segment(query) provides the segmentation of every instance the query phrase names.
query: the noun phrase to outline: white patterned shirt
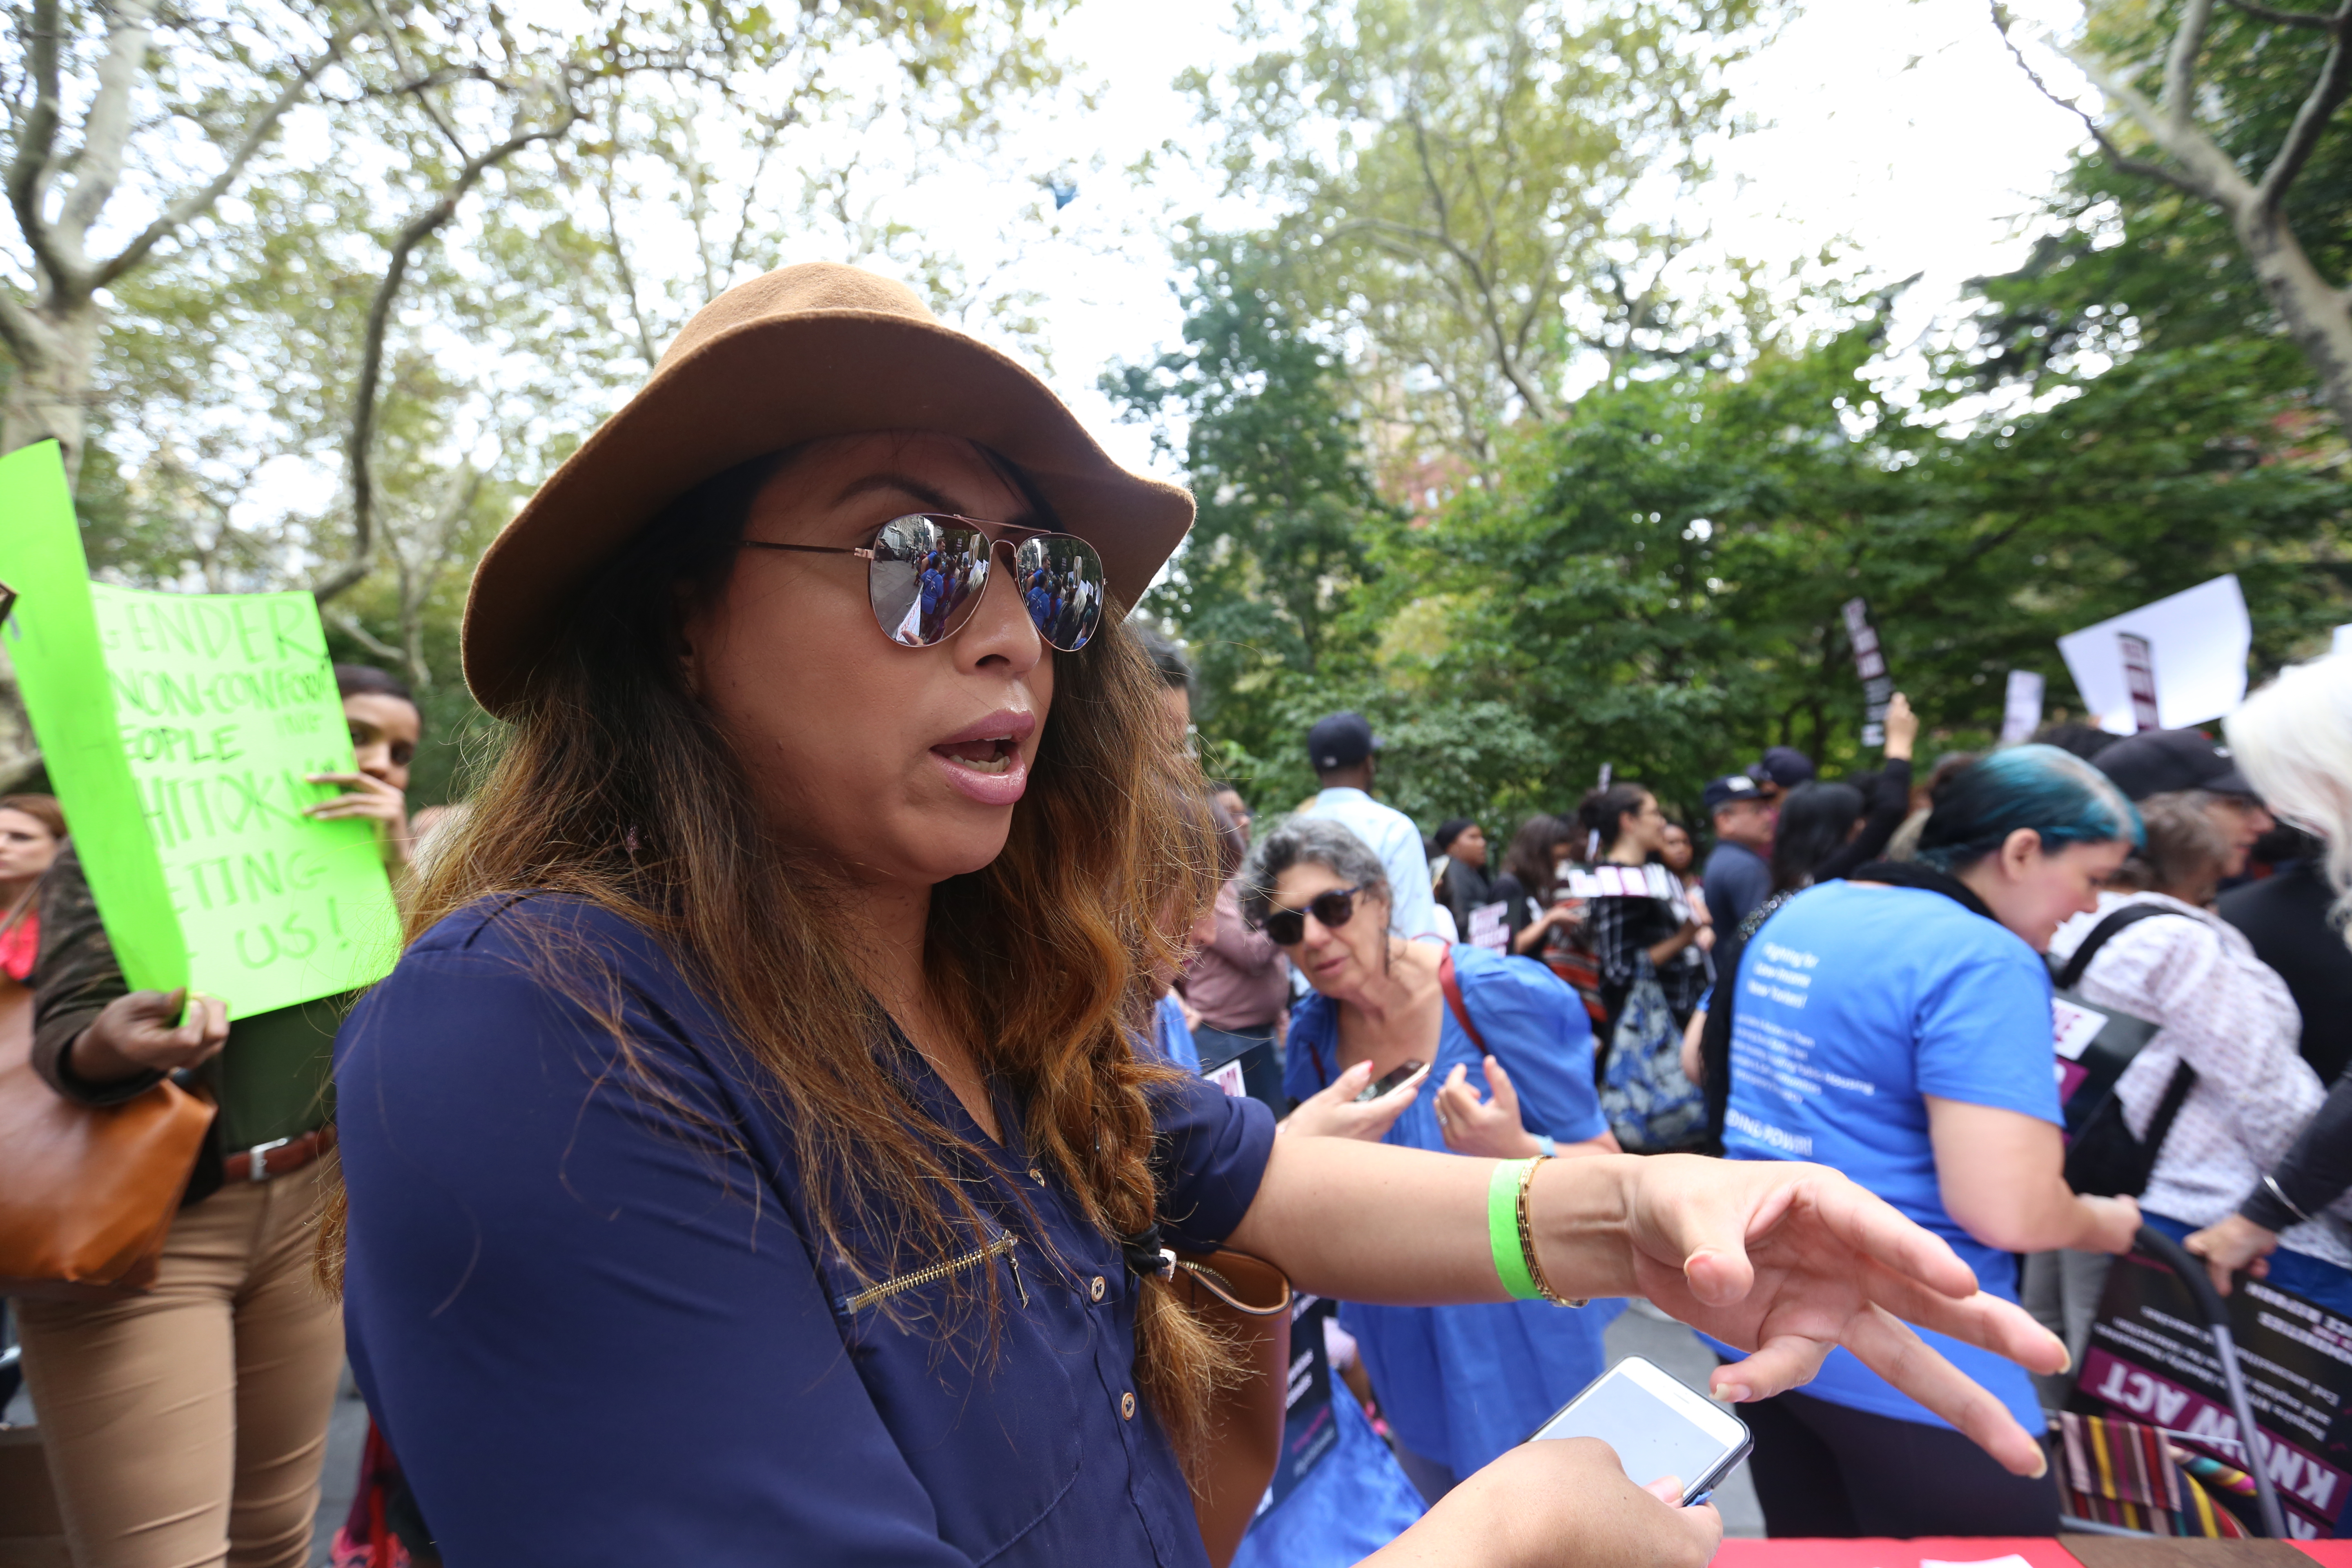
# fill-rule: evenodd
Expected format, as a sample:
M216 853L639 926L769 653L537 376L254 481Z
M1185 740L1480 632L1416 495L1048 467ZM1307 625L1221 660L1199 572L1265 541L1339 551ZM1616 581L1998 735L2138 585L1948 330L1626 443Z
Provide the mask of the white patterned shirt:
M2121 930L2098 950L2075 989L2092 1002L2161 1026L2116 1086L2131 1131L2143 1136L2178 1063L2186 1060L2198 1075L2160 1150L2141 1206L2200 1228L2230 1215L2286 1151L2324 1101L2325 1088L2297 1050L2302 1020L2283 979L2257 959L2245 937L2218 916L2162 894L2105 894L2096 915L2076 915L2058 930L2049 952L2063 964L2102 918L2126 904L2152 903L2186 918L2147 918ZM2298 1226L2282 1236L2283 1247L2351 1268L2352 1254L2340 1227L2322 1224Z

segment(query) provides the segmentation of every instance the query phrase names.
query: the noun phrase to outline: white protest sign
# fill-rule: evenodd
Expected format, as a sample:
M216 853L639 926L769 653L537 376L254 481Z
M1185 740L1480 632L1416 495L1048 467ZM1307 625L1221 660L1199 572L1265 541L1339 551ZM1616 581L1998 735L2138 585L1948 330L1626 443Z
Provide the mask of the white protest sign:
M1999 740L2005 745L2029 741L2041 725L2045 688L2044 677L2036 672L2012 668L2008 674L2003 721Z
M2227 715L2243 700L2246 689L2246 663L2251 646L2251 622L2236 576L2225 575L2059 638L2058 647L2075 685L2098 725L2113 732L2129 734L2137 729L2119 633L2136 636L2148 643L2160 722L2164 728L2185 728Z

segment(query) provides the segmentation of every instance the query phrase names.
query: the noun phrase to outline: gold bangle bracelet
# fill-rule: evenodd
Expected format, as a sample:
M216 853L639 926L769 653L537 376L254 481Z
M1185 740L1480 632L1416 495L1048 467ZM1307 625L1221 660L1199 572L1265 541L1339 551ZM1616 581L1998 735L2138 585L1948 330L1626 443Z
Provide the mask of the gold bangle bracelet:
M1588 1306L1590 1299L1563 1299L1549 1284L1537 1253L1530 1214L1530 1192L1533 1176L1539 1164L1552 1156L1543 1155L1526 1163L1517 1188L1516 1215L1519 1245L1530 1277L1542 1299L1555 1305L1580 1308Z

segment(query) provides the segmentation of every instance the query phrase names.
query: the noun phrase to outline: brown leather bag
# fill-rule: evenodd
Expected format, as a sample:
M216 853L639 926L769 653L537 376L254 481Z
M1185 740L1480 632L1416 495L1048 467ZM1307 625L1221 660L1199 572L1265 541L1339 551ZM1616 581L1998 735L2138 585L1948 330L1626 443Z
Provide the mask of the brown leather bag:
M1179 1298L1211 1325L1232 1334L1244 1370L1242 1381L1218 1397L1213 1412L1205 1467L1194 1484L1195 1512L1213 1568L1228 1568L1281 1459L1286 1412L1293 1295L1287 1278L1272 1264L1229 1248L1208 1254L1178 1253L1173 1282Z
M0 978L0 1297L101 1300L142 1293L152 1286L165 1238L216 1110L209 1098L167 1080L126 1104L101 1109L81 1105L59 1096L31 1067L32 1003L30 991Z

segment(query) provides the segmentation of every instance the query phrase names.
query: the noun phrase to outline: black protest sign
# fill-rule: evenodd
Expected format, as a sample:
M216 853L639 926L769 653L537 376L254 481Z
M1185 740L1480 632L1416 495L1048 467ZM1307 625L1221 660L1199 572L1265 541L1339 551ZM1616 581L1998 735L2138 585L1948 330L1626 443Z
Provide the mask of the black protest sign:
M2334 1537L2352 1490L2352 1322L2305 1300L2250 1279L2229 1297L2232 1332L2258 1427L2256 1443L2297 1538ZM2242 1468L2250 1465L2208 1335L2188 1289L2162 1264L2135 1254L2117 1258L2110 1274L2070 1406L2084 1414L2121 1415L2164 1431L2172 1442Z
M1895 689L1877 635L1868 620L1865 601L1858 596L1844 603L1842 612L1854 655L1857 672L1863 682L1865 699L1864 721L1861 737L1864 746L1880 746L1885 742L1884 721Z

